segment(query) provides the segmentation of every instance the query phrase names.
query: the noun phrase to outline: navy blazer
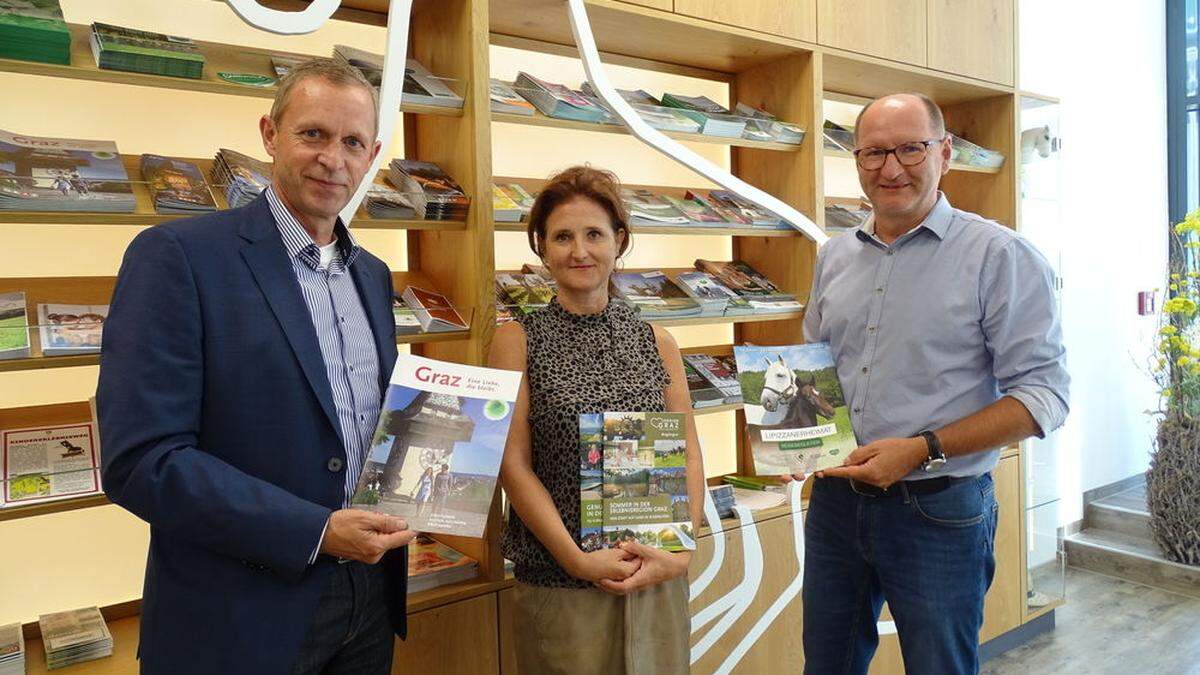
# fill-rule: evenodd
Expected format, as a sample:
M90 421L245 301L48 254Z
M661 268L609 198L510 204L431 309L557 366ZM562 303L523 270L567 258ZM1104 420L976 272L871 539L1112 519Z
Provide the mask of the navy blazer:
M97 397L104 489L111 500L149 523L151 534L144 586L139 653L143 673L283 673L289 671L312 624L316 608L336 562L324 555L312 566L307 563L331 512L342 507L346 454L314 326L265 196L244 207L166 223L141 232L126 250L103 334ZM380 391L385 391L396 352L390 271L381 260L363 251L349 268L367 314L380 359ZM397 549L385 556L388 604L396 634L405 637L406 549Z

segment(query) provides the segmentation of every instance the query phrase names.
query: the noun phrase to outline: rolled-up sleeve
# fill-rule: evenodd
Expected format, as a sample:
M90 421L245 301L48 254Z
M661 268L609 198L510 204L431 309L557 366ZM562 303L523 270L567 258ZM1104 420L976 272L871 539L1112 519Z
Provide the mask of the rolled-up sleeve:
M1014 237L990 256L983 267L980 287L983 312L982 326L988 349L993 359L993 372L1002 395L1009 396L1024 404L1037 424L1040 437L1060 427L1068 415L1070 378L1067 371L1059 313L1054 294L1054 273L1048 261L1026 240Z

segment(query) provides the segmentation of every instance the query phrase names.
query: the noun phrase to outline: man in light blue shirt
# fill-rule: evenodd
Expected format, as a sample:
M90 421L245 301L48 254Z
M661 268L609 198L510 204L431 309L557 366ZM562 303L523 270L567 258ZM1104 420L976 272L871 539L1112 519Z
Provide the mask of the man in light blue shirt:
M918 673L972 673L978 671L978 641L984 596L992 580L997 507L990 473L1003 446L1059 428L1068 412L1068 383L1050 265L1024 238L994 222L954 208L937 186L950 165L951 145L937 104L921 95L903 94L879 98L864 109L856 126L856 160L861 184L875 211L865 226L830 241L819 254L804 325L806 340L830 342L859 446L841 467L817 474L807 516L804 597L805 673L865 673L878 642L875 625L884 599L895 618L907 670Z

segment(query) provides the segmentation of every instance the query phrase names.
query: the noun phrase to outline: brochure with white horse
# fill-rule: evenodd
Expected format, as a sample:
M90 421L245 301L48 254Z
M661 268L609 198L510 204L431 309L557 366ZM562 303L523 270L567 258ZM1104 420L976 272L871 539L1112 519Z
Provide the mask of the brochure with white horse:
M809 473L839 465L858 446L830 348L826 342L790 346L735 346L734 350L749 436L757 475L780 475L788 473Z
M415 531L477 537L482 536L494 494L497 477L522 373L451 363L401 353L393 371L377 427L352 502L351 507L401 516Z

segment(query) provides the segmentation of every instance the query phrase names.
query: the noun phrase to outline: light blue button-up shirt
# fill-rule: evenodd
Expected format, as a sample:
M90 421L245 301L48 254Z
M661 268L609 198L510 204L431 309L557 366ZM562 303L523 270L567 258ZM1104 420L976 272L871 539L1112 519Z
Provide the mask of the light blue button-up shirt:
M804 323L805 340L830 342L855 433L861 445L889 437L907 437L953 423L1008 395L1027 407L1043 435L1061 426L1067 416L1069 383L1050 264L1029 242L1008 228L952 207L942 193L935 206L920 225L887 246L874 235L873 217L862 227L830 240L819 252ZM916 480L940 475L969 476L991 471L998 461L1000 448L952 458L937 472L914 471L905 479Z

